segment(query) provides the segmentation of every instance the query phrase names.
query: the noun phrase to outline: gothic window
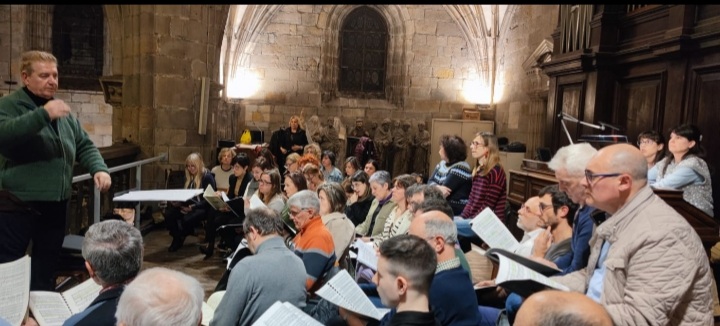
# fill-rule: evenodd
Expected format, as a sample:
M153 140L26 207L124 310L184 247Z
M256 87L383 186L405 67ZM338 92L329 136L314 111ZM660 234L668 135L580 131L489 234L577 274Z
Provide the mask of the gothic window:
M346 93L351 93L355 95L366 94L384 94L388 37L388 31L386 23L379 13L368 7L359 7L348 14L342 24L340 35L340 44L339 63L340 67L339 80L339 91Z
M88 90L100 90L100 84L98 79L102 74L104 59L104 13L101 5L80 6L68 5L56 5L53 10L52 43L52 50L58 61L58 69L60 76L60 87L65 89Z

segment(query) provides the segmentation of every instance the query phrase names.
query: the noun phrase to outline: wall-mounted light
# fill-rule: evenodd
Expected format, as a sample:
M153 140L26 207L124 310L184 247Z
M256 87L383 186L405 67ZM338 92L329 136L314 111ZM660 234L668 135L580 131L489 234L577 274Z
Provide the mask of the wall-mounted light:
M247 69L239 69L234 76L229 79L226 89L228 100L238 100L252 97L260 89L261 81L257 73Z
M490 87L475 77L474 79L466 79L463 83L462 92L463 96L468 102L476 104L483 104L490 105L491 101L491 96Z

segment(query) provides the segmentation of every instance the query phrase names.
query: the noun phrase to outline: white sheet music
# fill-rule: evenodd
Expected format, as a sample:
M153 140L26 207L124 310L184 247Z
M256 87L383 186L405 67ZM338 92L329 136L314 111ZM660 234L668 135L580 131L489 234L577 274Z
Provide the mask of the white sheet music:
M267 207L263 201L258 197L260 196L253 195L250 199L250 209L254 209Z
M16 261L0 264L0 284L3 284L0 288L0 316L12 325L20 325L26 314L29 299L30 277L30 257L26 255Z
M380 320L389 309L382 311L376 308L355 281L346 270L342 270L332 278L322 287L316 291L316 294L332 303L350 311L369 317Z
M145 190L131 191L128 193L113 198L113 201L173 201L184 202L203 192L203 189L163 189L159 190Z
M378 259L376 251L372 243L362 241L361 239L356 239L353 245L354 247L358 248L357 261L370 268L374 271L377 271L377 263Z
M279 325L286 326L322 326L322 324L303 312L303 311L289 303L276 301L275 303L262 314L260 318L255 321L252 325L255 326L275 326Z
M73 314L80 312L86 309L99 294L102 287L95 282L92 278L90 278L82 283L64 292L63 291L63 296Z
M496 284L502 286L502 283L506 281L517 280L533 280L549 287L566 291L570 289L563 285L512 260L498 253L499 263L499 267L496 279Z
M472 229L481 239L487 243L490 248L501 248L513 252L519 245L519 243L507 228L491 209L486 207L483 211L476 216L472 221Z
M32 291L30 294L30 299L29 304L34 317L40 326L60 326L73 314L68 307L61 294L55 292L43 291Z

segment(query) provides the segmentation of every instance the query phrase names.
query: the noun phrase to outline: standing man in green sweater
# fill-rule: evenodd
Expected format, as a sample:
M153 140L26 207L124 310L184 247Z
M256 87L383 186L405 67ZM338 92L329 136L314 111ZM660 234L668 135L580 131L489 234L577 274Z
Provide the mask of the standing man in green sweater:
M21 76L24 87L0 99L0 192L0 263L13 261L24 256L32 239L31 290L54 290L52 277L55 272L65 233L67 204L70 197L74 165L76 161L92 175L96 187L102 191L107 191L111 184L110 175L102 157L76 118L72 116L70 107L64 101L54 98L58 85L57 59L50 53L39 51L28 51L22 55Z

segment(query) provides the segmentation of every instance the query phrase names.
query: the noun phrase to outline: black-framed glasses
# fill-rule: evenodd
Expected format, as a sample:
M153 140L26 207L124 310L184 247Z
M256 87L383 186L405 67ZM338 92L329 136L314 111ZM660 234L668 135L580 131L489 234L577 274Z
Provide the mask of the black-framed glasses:
M585 172L585 176L588 183L588 184L592 184L596 178L615 177L619 176L623 173L594 173L591 171L586 169Z
M654 140L645 138L645 139L638 140L637 143L638 146L654 144L657 143Z

